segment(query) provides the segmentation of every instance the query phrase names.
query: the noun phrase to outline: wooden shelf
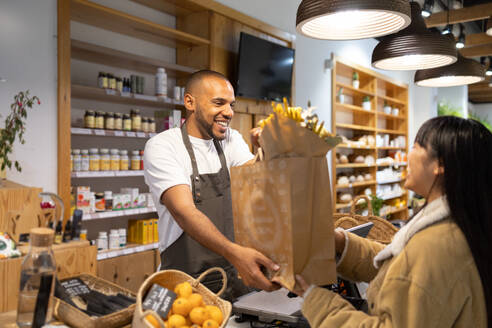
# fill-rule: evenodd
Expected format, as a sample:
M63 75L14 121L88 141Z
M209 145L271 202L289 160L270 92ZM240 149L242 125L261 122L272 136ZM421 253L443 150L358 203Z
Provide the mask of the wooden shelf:
M408 164L404 162L394 162L396 163L388 164L377 164L375 165L379 167L396 166L405 166Z
M351 207L352 203L353 202L348 202L350 203L337 203L335 206L336 210L344 208L348 208Z
M406 135L407 133L407 132L395 130L385 129L379 129L379 128L375 130L377 131L375 132L380 133L395 134Z
M99 251L97 255L97 260L102 260L116 257L121 256L142 252L158 248L158 243L153 243L149 244L142 245L138 244L130 244L123 248L105 250L103 251Z
M379 119L379 115L380 116L390 119L398 119L403 120L407 119L405 117L401 115L397 115L387 114L383 112L379 111L376 112Z
M336 127L341 128L357 130L368 131L375 131L375 128L363 126L351 124L340 123L336 123Z
M405 211L408 209L405 207L401 207L403 208L396 209L388 212L384 214L381 215L384 216L385 216L398 213L401 212Z
M83 214L82 219L84 221L89 220L109 218L118 217L124 216L135 215L150 213L155 213L157 208L153 207L145 207L143 208L137 208L121 210L117 210L93 213Z
M133 54L105 47L77 40L71 39L71 50L72 58L125 69L138 71L152 74L156 74L157 68L161 67L165 68L168 77L185 77L196 71L198 69L170 63L164 61Z
M165 100L160 100L155 96L142 95L127 93L121 93L117 91L99 88L95 87L78 85L72 84L71 91L72 98L87 99L107 102L134 105L154 107L158 108L173 109L177 107L184 108L182 102L178 102L168 98Z
M123 171L84 171L72 172L71 175L72 178L95 178L116 177L122 177L143 176L145 171L141 170L131 170L125 171L127 170Z
M344 104L337 102L336 105L338 107L342 110L348 112L353 112L366 114L370 115L374 115L376 111L372 110L366 110L359 106L348 104Z
M376 181L374 180L369 180L371 181L357 182L351 183L347 185L336 185L336 189L340 189L349 188L359 187L371 185L376 184Z
M407 148L405 147L391 147L387 146L389 147L377 147L377 150L403 150Z
M71 134L74 135L95 136L112 137L116 137L139 138L143 138L148 139L158 134L156 133L137 132L129 131L111 130L93 129L73 127L71 129Z
M71 19L81 23L91 25L118 33L171 47L188 47L210 45L210 41L206 39L165 26L107 7L85 0L71 0Z
M406 195L406 191L402 192L402 193L398 195L391 196L379 197L384 201L391 200L393 199L402 197Z
M376 180L377 182L377 184L382 184L399 183L405 181L405 178L399 178L397 179L381 180Z
M348 93L346 92L341 93L344 94L357 94L361 95L374 97L376 95L372 92L361 89L354 88L353 86L339 82L337 82L337 86L344 88L344 89L349 91Z
M362 147L356 147L345 144L340 144L336 146L338 147L336 148L340 148L355 149L364 149L373 150L377 148L375 147L366 146Z
M336 166L337 170L339 168L368 168L377 166L375 165L369 165L362 163L351 163L347 164L337 164Z
M394 103L400 105L407 106L407 103L398 99L381 95L377 95L378 98L387 101L389 103Z

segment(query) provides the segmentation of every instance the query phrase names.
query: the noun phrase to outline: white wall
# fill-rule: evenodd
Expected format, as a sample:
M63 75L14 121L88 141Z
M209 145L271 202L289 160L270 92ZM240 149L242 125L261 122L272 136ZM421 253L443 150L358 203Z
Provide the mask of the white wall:
M473 112L481 117L485 117L491 124L492 122L492 103L487 103L489 104L468 104L469 108L469 110Z
M14 146L13 159L19 161L22 167L22 173L18 173L15 169L7 172L7 179L26 185L40 187L48 191L56 191L57 181L57 89L56 85L57 73L57 51L56 47L57 13L56 0L18 0L14 1L0 1L0 76L5 78L8 82L0 83L0 127L3 127L3 123L10 110L14 95L20 91L29 89L32 95L37 95L40 99L42 104L29 111L25 136L26 143L22 145L17 142Z

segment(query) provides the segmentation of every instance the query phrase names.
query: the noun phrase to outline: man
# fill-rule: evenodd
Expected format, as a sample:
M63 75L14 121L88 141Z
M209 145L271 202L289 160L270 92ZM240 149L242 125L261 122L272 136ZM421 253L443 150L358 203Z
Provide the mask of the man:
M154 137L147 142L144 153L145 179L155 200L159 216L159 247L161 254L161 269L178 269L195 276L212 266L224 267L228 275L229 287L223 297L231 300L249 291L244 285L270 291L279 287L266 279L261 270L263 266L271 270L278 270L278 266L265 256L254 249L243 247L232 242L234 237L230 186L229 167L243 165L254 159L242 137L237 131L227 128L234 114L233 109L235 102L233 86L223 75L213 71L204 70L192 74L186 86L184 101L188 114L187 122L180 128L170 129ZM220 279L216 277L206 281L205 285L213 290L218 290L221 284ZM238 272L244 284L237 279Z

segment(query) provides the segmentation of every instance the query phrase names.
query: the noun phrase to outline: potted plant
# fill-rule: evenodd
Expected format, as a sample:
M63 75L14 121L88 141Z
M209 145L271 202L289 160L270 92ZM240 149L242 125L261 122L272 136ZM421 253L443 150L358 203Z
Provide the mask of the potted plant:
M399 109L396 107L395 106L392 110L392 115L397 116L399 115Z
M362 103L362 105L363 109L367 110L371 110L371 101L369 96L364 96Z
M360 85L359 76L357 72L354 72L352 76L352 86L357 89L358 89Z
M386 114L391 114L392 110L391 106L386 102L388 101L384 101L383 112Z
M21 167L18 161L13 162L9 157L13 150L14 143L18 137L21 144L25 143L24 137L27 114L27 108L31 108L35 104L41 105L38 96L29 96L29 90L24 92L20 92L14 97L14 101L11 105L11 113L5 118L4 128L0 132L0 161L1 165L0 170L2 171L7 168L11 168L13 163L17 171L21 172Z
M343 87L339 88L337 95L337 100L340 104L344 104L344 101L343 88L341 88Z

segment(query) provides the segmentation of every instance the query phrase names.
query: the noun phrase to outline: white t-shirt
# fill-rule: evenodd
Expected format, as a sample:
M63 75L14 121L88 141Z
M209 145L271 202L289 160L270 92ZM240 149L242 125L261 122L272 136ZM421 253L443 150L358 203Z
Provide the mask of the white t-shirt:
M144 152L144 175L146 183L150 188L159 217L158 225L159 239L159 251L161 252L178 239L183 232L168 210L160 201L162 193L173 186L184 184L189 185L191 190L191 176L193 172L192 168L191 159L185 147L179 127L164 131L147 141ZM242 165L254 157L249 150L248 146L238 131L229 128L225 139L220 142L225 156L228 169L233 166L238 166ZM221 168L220 160L212 139L206 140L189 136L196 158L199 174L217 173Z

